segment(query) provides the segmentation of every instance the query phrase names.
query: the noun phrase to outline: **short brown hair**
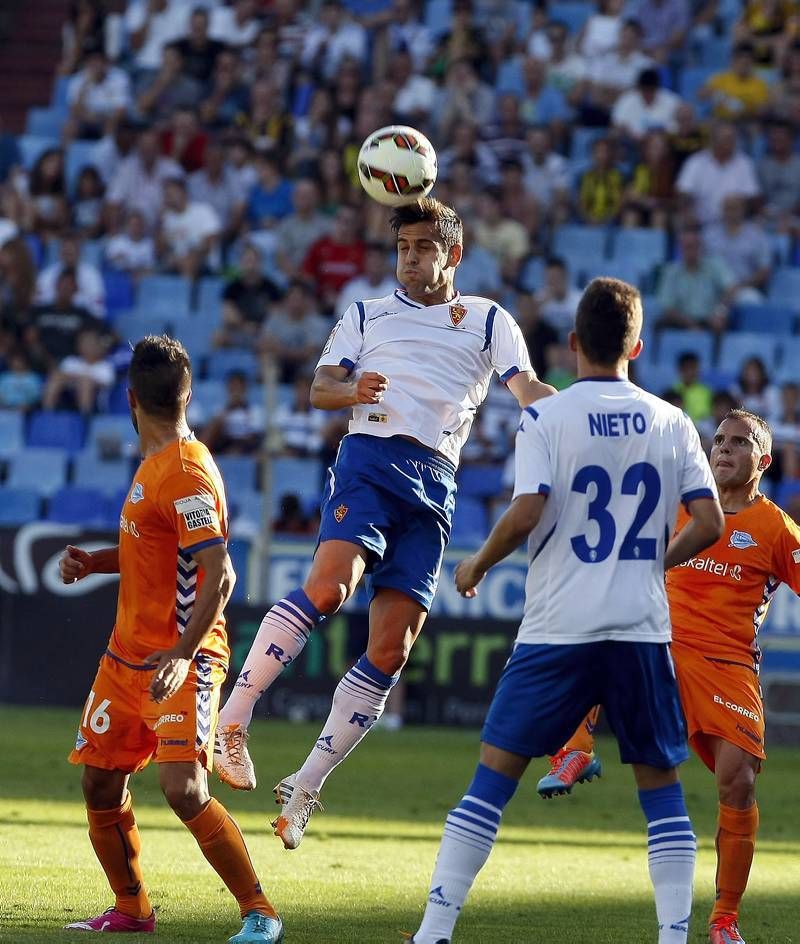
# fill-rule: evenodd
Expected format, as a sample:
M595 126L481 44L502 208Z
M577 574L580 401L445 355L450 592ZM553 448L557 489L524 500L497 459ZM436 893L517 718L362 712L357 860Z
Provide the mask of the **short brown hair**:
M426 197L414 203L396 208L389 222L393 231L397 237L401 226L424 222L429 222L433 224L438 234L448 250L455 245L463 245L463 223L454 209L433 198Z
M189 355L183 345L178 341L165 335L150 335L138 341L134 348L128 374L128 384L142 410L146 413L162 419L174 420L180 417L185 406L191 383L192 373Z
M725 416L722 422L730 419L740 421L750 426L754 440L761 450L763 454L772 454L772 430L768 423L759 415L743 408L737 408L729 411Z
M635 287L619 279L600 277L592 280L585 290L577 308L575 328L581 350L590 362L603 366L613 366L629 356L640 335L643 317L641 295Z

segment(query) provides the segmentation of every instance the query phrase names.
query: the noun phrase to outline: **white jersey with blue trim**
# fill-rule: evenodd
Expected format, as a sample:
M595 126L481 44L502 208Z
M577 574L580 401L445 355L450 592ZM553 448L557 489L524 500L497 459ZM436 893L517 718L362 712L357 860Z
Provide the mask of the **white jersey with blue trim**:
M505 381L519 372L532 370L524 337L511 315L497 304L483 297L457 295L451 302L428 306L421 305L399 290L383 298L352 303L333 330L316 366L344 366L354 372L374 371L385 375L390 382L382 403L354 406L349 431L382 437L409 435L458 464L460 452L467 438L478 406L486 397L493 370Z
M679 503L703 497L717 498L717 488L694 425L681 410L623 379L584 379L558 394L523 410L516 441L514 497L525 494L547 494L542 516L530 538L524 614L517 639L524 643L570 644L608 640L666 642L672 637L664 576L664 553L676 520Z

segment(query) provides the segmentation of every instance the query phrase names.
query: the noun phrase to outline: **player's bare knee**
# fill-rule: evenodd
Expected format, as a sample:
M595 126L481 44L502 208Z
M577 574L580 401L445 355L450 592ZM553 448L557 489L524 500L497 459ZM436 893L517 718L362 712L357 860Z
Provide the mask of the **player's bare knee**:
M108 771L86 766L83 771L81 785L87 808L93 810L110 810L122 805L125 799L126 791L125 779L115 776L116 771Z
M394 676L399 673L407 662L410 652L410 644L404 641L399 643L388 642L378 645L369 645L367 651L367 657L374 666L386 675Z
M749 764L745 763L725 772L718 780L719 800L724 805L739 809L746 809L755 802L755 794L756 772Z
M304 588L305 593L320 613L330 616L337 612L348 598L350 594L350 590L346 582L325 576L324 578L310 579Z
M162 791L170 807L181 820L186 821L198 816L208 801L208 797L193 780L186 782L175 782L161 783Z

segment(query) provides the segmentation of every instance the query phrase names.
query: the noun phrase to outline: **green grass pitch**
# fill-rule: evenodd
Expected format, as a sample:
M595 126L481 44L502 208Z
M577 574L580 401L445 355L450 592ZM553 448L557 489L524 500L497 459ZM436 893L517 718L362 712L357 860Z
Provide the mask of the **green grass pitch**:
M285 919L287 944L399 944L401 929L414 930L420 917L446 811L461 796L475 766L478 739L475 731L412 728L396 733L376 731L331 780L324 795L328 811L314 816L302 848L287 853L266 827L275 809L270 788L277 778L296 769L318 732L317 726L257 722L250 741L261 784L254 794L234 793L214 780L212 791L235 814L245 834L263 885ZM657 939L646 863L644 827L630 773L619 765L614 743L601 741L605 778L576 788L573 797L544 802L535 795L535 783L545 767L541 761L532 765L507 813L495 851L479 877L456 931L455 944L629 944L646 944ZM60 930L64 923L98 913L112 901L88 841L77 770L64 759L74 739L78 711L0 708L0 715L0 941L27 944L73 941L77 936ZM145 877L160 917L156 940L178 944L222 942L239 927L236 906L200 854L192 838L163 803L151 769L133 779L134 803L142 834ZM798 752L774 747L758 786L762 827L741 926L749 944L800 944L800 805L798 801ZM712 778L694 759L683 768L688 804L700 842L691 943L702 942L713 890L715 801ZM131 943L154 938L130 935Z

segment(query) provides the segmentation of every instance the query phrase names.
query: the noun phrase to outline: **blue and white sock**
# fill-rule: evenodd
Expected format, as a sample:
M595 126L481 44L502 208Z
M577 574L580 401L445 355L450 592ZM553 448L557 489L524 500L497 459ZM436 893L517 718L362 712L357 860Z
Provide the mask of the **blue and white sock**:
M649 871L654 888L659 931L659 944L686 944L692 904L692 889L695 866L697 842L686 808L681 783L677 783L657 789L639 791L639 799L648 824L648 857Z
M229 698L220 712L219 721L221 725L238 724L249 727L255 705L259 699L286 667L292 663L302 651L314 627L326 618L316 608L302 589L298 588L272 606L263 620Z
M448 815L432 879L426 908L420 928L414 935L414 944L437 944L440 940L451 940L456 921L475 878L490 854L498 831L503 810L515 792L519 782L479 763L473 779L461 801Z
M334 694L330 714L314 747L297 775L297 783L309 792L319 791L328 776L360 742L383 713L389 692L400 676L389 676L377 669L364 654L339 682Z

